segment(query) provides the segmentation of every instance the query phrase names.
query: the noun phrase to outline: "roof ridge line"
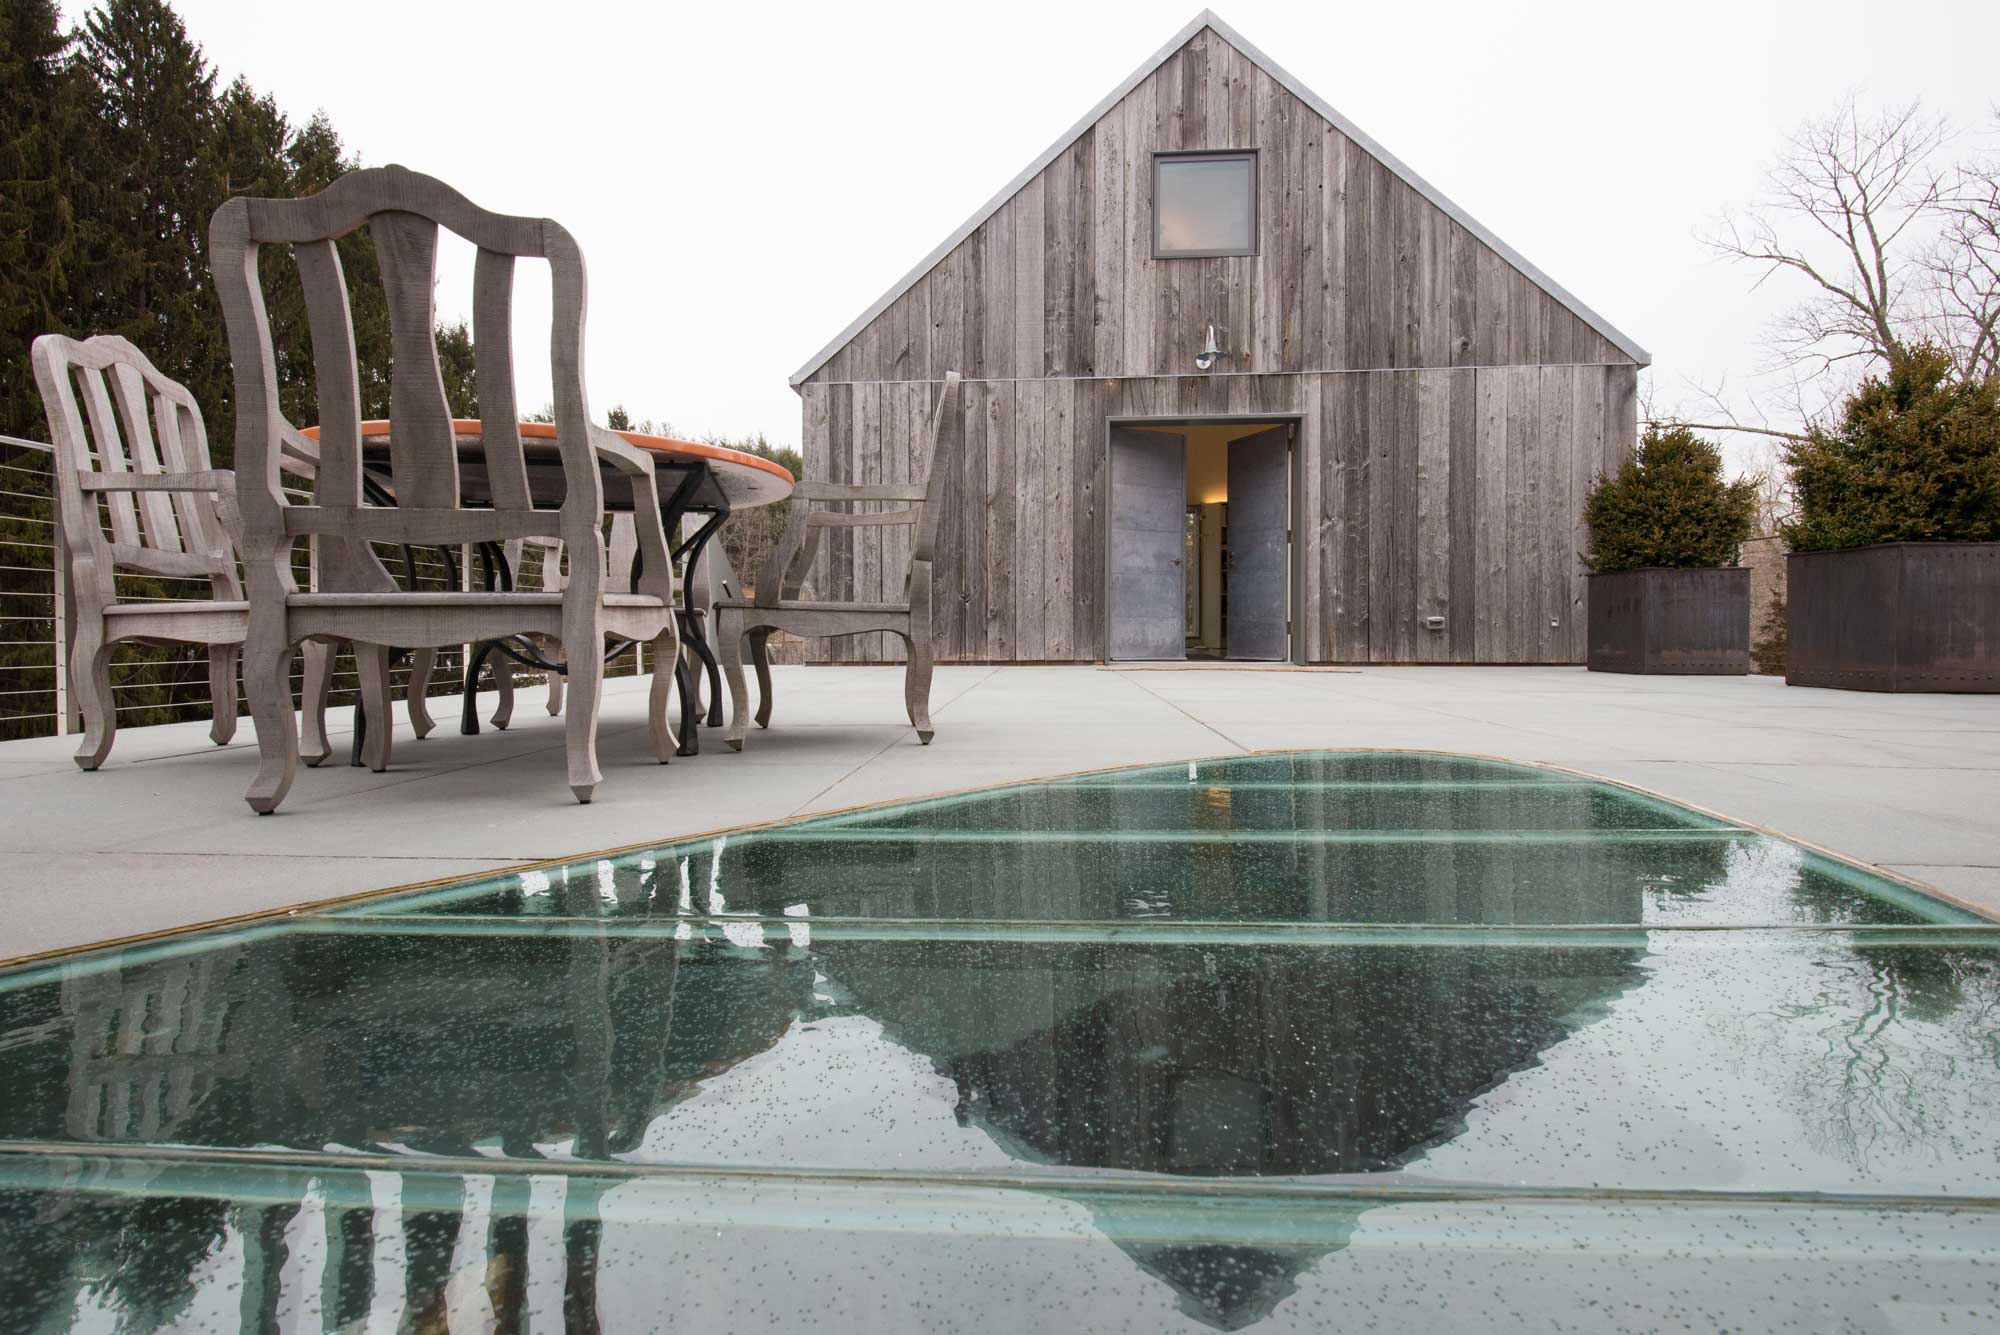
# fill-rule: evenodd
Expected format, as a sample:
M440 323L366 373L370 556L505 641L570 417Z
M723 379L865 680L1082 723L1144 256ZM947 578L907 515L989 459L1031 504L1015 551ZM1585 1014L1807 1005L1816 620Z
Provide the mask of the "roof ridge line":
M1012 180L792 375L788 383L795 389L817 372L886 309L905 294L1148 77L1204 29L1211 30L1307 106L1579 318L1641 367L1650 365L1652 355L1515 250L1225 22L1212 9L1204 8Z

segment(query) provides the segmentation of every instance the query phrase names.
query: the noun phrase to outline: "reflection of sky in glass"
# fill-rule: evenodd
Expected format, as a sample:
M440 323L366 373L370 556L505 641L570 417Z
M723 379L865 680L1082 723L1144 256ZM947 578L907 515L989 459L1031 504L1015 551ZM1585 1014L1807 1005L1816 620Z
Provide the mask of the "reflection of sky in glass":
M1249 251L1252 247L1252 162L1246 158L1228 159L1171 159L1160 162L1157 187L1158 248L1163 252L1188 251Z

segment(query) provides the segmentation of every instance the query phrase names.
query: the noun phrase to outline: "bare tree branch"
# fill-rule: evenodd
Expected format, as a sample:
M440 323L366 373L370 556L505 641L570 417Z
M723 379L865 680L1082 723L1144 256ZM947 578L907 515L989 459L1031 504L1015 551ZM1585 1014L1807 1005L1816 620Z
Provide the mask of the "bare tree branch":
M1988 134L1996 145L1996 150L1958 165L1941 197L1944 227L1919 260L1929 280L1929 302L1923 323L1926 335L1950 353L1956 375L1969 380L2000 374L2000 108L1996 108Z
M1676 426L1698 431L1735 432L1789 440L1803 441L1809 437L1804 433L1732 423L1703 423L1686 421L1676 417L1648 419L1647 425Z
M1933 163L1950 136L1946 122L1913 102L1868 118L1851 94L1829 117L1807 124L1793 135L1768 174L1764 198L1724 222L1708 241L1723 256L1761 266L1759 285L1780 274L1794 274L1808 284L1808 294L1780 316L1772 332L1779 364L1825 377L1852 360L1900 362L1920 335L1924 267L1911 247L1944 224L1947 183Z

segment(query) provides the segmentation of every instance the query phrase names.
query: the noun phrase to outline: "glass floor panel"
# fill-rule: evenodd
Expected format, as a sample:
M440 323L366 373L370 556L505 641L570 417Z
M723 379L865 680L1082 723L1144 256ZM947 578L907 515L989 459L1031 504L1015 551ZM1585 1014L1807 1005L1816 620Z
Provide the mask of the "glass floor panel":
M1903 885L1661 800L1531 767L1431 755L1339 752L1129 770L761 828L0 969L0 1306L25 1330L645 1329L702 1315L757 1329L1292 1329L1333 1324L1433 1330L1894 1328L2000 1322L2000 927Z
M1535 767L1440 755L1360 752L1265 756L1149 767L1008 787L807 820L497 877L350 907L340 912L647 918L720 914L1109 922L1158 919L1383 923L1701 925L1983 922L1973 914L1845 864L1636 791Z
M1982 1330L2000 1316L1991 1262L2000 1245L2000 1213L1979 1209L1843 1202L1596 1200L1555 1197L1190 1191L1176 1184L1083 1188L841 1178L448 1171L406 1163L377 1169L119 1161L54 1156L32 1165L0 1163L0 1227L22 1244L0 1253L9 1315L26 1330L359 1331L493 1329L625 1332L661 1329L976 1332L1029 1330L1146 1332L1388 1330L1473 1335L1655 1329L1658 1313L1693 1331Z
M1977 923L1980 918L1941 901L1769 837L1745 831L1576 839L1486 831L1481 838L1188 840L1167 834L1127 838L991 837L966 842L905 834L884 838L811 838L788 831L752 831L742 835L507 875L351 906L339 913L650 919L723 915L1109 922L1183 920L1346 923L1712 925Z

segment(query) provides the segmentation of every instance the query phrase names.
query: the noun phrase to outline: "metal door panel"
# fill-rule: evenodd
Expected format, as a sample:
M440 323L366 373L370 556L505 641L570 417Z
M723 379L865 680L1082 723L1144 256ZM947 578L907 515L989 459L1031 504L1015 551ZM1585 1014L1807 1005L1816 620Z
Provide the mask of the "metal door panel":
M1186 449L1183 435L1112 426L1110 433L1110 522L1107 571L1108 640L1107 660L1184 659Z
M1229 659L1284 660L1289 657L1290 428L1278 427L1230 443L1227 448L1228 504L1226 595L1226 646Z

